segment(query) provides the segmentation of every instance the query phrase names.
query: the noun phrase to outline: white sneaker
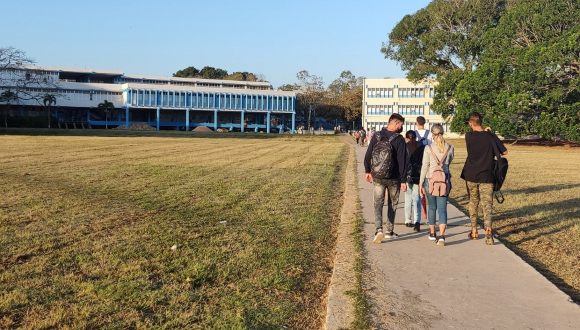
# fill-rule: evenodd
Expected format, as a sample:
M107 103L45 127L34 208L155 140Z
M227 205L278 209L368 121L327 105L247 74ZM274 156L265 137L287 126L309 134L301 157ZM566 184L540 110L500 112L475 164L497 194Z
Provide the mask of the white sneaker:
M384 236L383 232L381 231L377 231L374 238L373 243L380 244L382 239Z
M437 241L436 245L439 246L444 246L445 244L445 239L442 235Z
M388 233L385 236L385 238L390 239L398 238L399 235L395 233L392 231Z

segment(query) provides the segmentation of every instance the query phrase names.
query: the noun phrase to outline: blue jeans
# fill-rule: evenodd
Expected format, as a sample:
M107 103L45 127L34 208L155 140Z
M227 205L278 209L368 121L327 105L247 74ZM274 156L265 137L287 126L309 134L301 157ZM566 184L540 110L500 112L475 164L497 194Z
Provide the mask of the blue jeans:
M405 223L420 223L421 219L421 200L419 192L419 184L414 184L407 182L407 189L405 193ZM414 213L414 222L413 219L413 211Z
M427 214L428 220L430 225L434 226L436 221L436 211L439 215L439 225L447 224L447 206L448 196L439 197L437 196L432 196L429 192L429 187L428 180L429 179L425 178L424 185L425 190L428 204L427 210Z

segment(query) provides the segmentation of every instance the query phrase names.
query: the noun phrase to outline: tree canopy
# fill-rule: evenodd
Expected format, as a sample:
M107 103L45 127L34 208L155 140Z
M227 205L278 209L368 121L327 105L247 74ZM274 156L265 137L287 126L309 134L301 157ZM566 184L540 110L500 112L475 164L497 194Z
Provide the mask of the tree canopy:
M173 77L194 78L211 79L226 80L249 81L265 81L264 75L260 74L256 74L248 72L235 72L229 75L228 71L223 69L206 66L199 70L192 66L183 69L178 71L173 74Z
M573 0L435 0L425 8L399 22L389 35L389 42L384 44L381 50L386 57L398 61L403 69L407 70L409 79L415 81L427 78L436 78L438 83L432 109L446 118L452 117L451 126L453 131L464 132L468 129L467 119L470 112L477 111L484 115L485 124L491 126L501 134L516 137L538 134L547 138L559 136L580 141L580 96L578 76L580 65L580 4Z

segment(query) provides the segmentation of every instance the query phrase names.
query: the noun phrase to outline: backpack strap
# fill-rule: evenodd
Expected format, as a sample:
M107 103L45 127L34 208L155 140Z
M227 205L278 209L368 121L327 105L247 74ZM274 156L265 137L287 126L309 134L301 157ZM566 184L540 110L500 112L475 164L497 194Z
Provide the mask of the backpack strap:
M448 148L443 156L441 162L439 159L434 152L431 145L428 145L430 149L431 153L435 157L438 166L442 166L442 163L440 163L445 160L447 156L449 151L450 151L450 147Z
M425 140L426 140L428 136L430 131L426 129L423 137L421 138Z

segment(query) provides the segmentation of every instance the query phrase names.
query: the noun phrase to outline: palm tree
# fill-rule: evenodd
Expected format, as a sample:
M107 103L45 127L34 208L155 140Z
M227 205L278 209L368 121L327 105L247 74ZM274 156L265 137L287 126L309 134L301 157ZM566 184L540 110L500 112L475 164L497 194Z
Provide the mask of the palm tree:
M43 102L46 110L47 110L48 128L51 128L51 124L50 107L54 104L56 104L56 99L55 95L48 93L46 93L43 98Z
M102 110L105 114L106 120L106 129L108 129L108 113L114 110L114 105L113 103L106 100L104 100L104 101L98 104L98 109Z
M5 102L7 106L5 110L5 114L4 119L5 123L5 127L7 127L7 117L10 107L10 102L13 101L17 100L18 98L16 94L10 90L6 90L1 93L0 94L0 102Z

